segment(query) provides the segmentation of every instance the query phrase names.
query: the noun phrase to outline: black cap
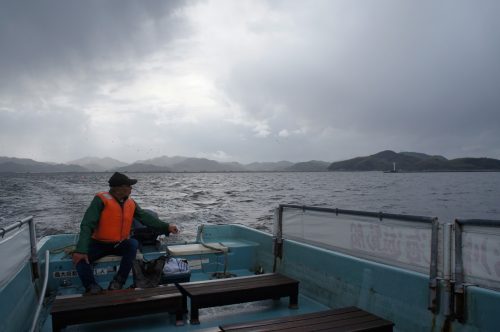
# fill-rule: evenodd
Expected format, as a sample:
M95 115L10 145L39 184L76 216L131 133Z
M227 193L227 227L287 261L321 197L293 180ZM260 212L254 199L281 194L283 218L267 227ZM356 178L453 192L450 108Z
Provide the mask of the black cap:
M124 185L129 185L129 186L133 185L137 183L137 179L131 179L125 175L121 173L117 172L115 172L111 177L108 182L110 186L110 187L114 187Z

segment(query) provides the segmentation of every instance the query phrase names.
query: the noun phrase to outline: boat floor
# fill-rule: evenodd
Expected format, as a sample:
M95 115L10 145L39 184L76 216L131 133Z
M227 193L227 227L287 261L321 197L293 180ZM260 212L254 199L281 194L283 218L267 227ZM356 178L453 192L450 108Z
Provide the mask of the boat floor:
M201 324L192 326L189 322L189 316L186 315L183 326L175 326L175 316L167 313L163 314L155 314L136 317L131 317L99 322L68 326L65 331L176 331L180 332L187 331L203 330L210 331L216 329L219 325L226 324L264 319L270 319L308 313L327 309L327 307L299 293L299 309L288 309L289 298L283 298L279 300L268 300L216 307L200 309L199 316ZM202 272L194 272L191 277L191 281L210 280L211 274ZM45 321L40 331L52 331L52 322L50 314L47 312ZM59 291L59 294L64 294L81 293L80 289L70 287ZM252 275L252 271L244 270L229 271L238 276ZM100 284L106 288L107 284Z

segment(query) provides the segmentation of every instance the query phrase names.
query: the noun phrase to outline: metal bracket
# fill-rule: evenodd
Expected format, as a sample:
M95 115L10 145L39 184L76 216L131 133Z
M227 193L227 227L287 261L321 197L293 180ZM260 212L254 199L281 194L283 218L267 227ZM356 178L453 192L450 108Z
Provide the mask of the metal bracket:
M465 287L462 283L461 285L455 285L454 290L454 316L460 323L464 323L465 321Z
M282 259L283 255L283 240L280 238L274 238L273 242L274 246L273 253L274 251L274 256L279 258Z
M466 303L467 305L466 296L466 288L469 286L473 286L473 284L467 283L460 284L455 284L454 289L454 316L460 323L464 324L467 318L466 313Z
M436 314L438 310L438 301L437 297L438 289L438 281L443 279L435 277L429 280L429 299L428 308L432 313Z
M273 240L273 250L274 258L273 269L273 273L276 272L277 266L277 260L278 258L281 260L283 256L283 242L282 238L275 237Z

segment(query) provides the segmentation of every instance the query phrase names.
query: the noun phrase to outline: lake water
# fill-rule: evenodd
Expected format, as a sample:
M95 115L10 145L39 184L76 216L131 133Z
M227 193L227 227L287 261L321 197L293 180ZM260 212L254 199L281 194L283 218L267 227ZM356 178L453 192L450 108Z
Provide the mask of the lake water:
M280 204L293 204L403 214L438 217L440 221L447 222L457 218L500 219L500 173L469 173L465 172L447 173L403 173L387 174L380 172L342 172L284 173L188 173L128 174L139 181L133 191L133 197L141 207L156 211L161 219L178 224L182 233L177 236L180 241L190 241L194 239L197 226L203 223L225 224L238 223L271 232L274 209ZM33 214L37 223L37 233L39 237L50 234L77 232L85 210L96 192L108 190L107 181L111 173L73 174L0 174L0 227Z

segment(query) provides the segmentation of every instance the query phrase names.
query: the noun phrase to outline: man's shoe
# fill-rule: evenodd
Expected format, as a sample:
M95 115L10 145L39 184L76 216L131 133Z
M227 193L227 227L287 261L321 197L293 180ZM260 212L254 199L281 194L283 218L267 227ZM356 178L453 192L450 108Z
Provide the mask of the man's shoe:
M108 287L108 290L119 290L123 288L123 285L124 283L116 279L113 279L110 283Z
M86 290L85 294L92 295L97 295L103 292L103 290L101 286L95 283L94 283L87 287Z

